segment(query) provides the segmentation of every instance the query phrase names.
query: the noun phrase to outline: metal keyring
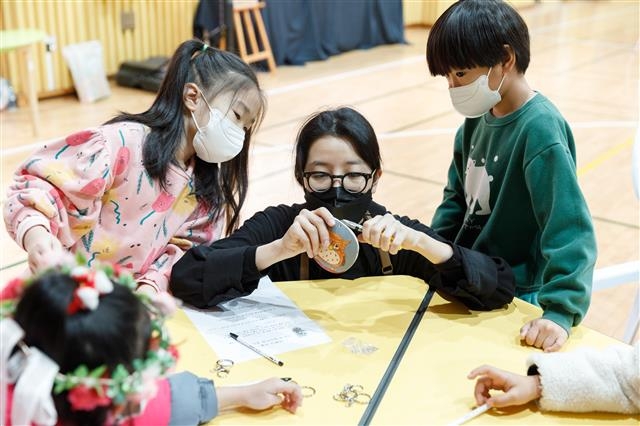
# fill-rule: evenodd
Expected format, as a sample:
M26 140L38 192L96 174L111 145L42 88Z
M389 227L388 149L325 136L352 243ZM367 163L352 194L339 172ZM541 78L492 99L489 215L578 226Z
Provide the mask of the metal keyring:
M216 361L216 365L221 369L227 369L231 368L234 364L234 361L229 359L220 359Z
M333 399L339 402L344 402L347 407L351 407L354 403L363 404L368 404L371 400L371 396L367 393L361 392L365 389L360 385L356 385L346 384L341 391L333 396Z
M333 396L334 400L339 401L344 401L354 399L357 397L358 393L352 390L344 390L339 393Z
M314 396L316 393L316 389L310 386L301 386L294 380L290 377L283 377L279 379L285 382L289 382L297 385L300 386L302 392L302 396L305 398ZM308 390L305 395L305 389Z
M316 393L316 389L310 386L301 386L302 394L303 397L306 398L314 396ZM305 394L305 389L308 390Z
M215 371L218 378L227 378L230 373L230 371L226 369L222 369L222 368Z
M354 399L354 401L360 404L367 404L370 402L371 398L371 397L369 394L365 393L358 393Z
M363 386L359 385L349 385L349 391L355 392L357 394L364 390Z
M216 366L210 370L211 373L215 373L219 378L227 378L230 373L230 369L234 364L233 360L227 359L220 359L216 361Z

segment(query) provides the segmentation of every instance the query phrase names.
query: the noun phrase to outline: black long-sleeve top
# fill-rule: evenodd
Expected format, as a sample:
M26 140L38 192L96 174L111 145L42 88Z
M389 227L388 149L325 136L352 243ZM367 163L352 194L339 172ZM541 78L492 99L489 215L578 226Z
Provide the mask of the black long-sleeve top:
M192 248L173 266L170 285L173 295L194 306L201 308L213 306L223 301L249 294L256 289L261 276L268 275L274 281L292 281L300 279L300 255L276 263L262 271L257 269L255 261L256 248L283 237L305 204L295 204L291 206L280 205L258 212L229 237L219 240L208 246L203 245ZM430 228L416 220L405 217L395 216L400 222L433 238L451 245L453 249L453 256L445 262L435 265L419 253L409 250L401 250L395 255L390 255L394 275L408 275L420 278L445 297L452 296L474 310L489 310L504 306L514 298L515 280L510 267L502 258L494 257L453 244L445 240ZM354 279L366 276L382 276L382 267L378 249L360 242L359 255L354 265L344 273L334 274L323 269L313 261L309 261L309 279L324 279L337 278ZM368 210L373 216L386 214L387 209L373 202Z

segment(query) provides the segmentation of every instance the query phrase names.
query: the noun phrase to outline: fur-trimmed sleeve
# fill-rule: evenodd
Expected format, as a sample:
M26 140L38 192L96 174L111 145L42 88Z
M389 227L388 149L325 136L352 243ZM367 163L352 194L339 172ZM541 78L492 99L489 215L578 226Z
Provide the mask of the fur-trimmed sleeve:
M601 351L587 348L565 353L536 353L528 359L527 366L536 365L539 373L542 387L542 395L539 401L540 406L543 410L556 411L585 412L602 411L600 412L640 413L640 373L639 344L634 346L622 345L611 346Z

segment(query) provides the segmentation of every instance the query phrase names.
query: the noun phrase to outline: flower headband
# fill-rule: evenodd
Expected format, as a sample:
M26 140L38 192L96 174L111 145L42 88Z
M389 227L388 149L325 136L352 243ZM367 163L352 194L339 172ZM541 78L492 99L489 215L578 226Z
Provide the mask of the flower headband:
M165 292L152 297L143 294L135 293L150 312L151 330L149 349L144 359L137 359L132 362L133 372L121 364L110 370L105 364L91 370L84 364L65 374L59 373L57 365L37 349L28 347L22 340L24 333L11 317L26 288L36 280L38 275L27 280L13 279L0 293L0 333L3 347L0 353L3 363L1 370L4 383L15 383L13 416L17 416L14 424L29 423L36 420L39 413L50 411L53 406L51 395L51 386L55 395L68 391L67 398L73 410L89 411L101 406L114 406L116 412L123 411L128 402L144 403L155 396L157 379L167 373L175 364L178 351L170 343L169 336L164 326L165 318L175 310L175 300ZM82 310L95 310L99 305L99 298L113 291L113 283L123 285L131 290L135 288L135 280L116 265L96 264L88 269L83 258L78 256L72 265L58 266L58 270L69 275L78 285L67 308L67 315L73 315ZM39 394L34 396L34 384L30 383L20 386L20 382L32 382L46 374L42 371L29 378L29 363L41 366L52 365L48 370L52 378L49 386L40 386ZM40 400L35 404L15 410L16 404L20 405L19 400ZM0 403L4 409L6 388L3 384L0 388L3 394ZM15 345L21 350L8 359ZM25 388L32 390L21 397L20 390ZM53 407L53 417L47 418L55 423L57 416ZM0 413L7 412L0 408ZM50 421L40 421L45 424Z
M59 271L70 276L78 285L67 308L67 314L72 315L81 310L96 310L99 304L99 296L113 292L113 281L128 288L132 291L136 289L136 283L131 275L123 271L118 264L97 264L91 268L87 267L83 257L79 254L74 261L67 262L57 267ZM0 319L12 315L26 288L39 278L43 274L39 274L26 279L14 278L0 291ZM150 308L149 298L136 293L145 305ZM50 268L43 272L50 272ZM70 260L74 258L69 256Z

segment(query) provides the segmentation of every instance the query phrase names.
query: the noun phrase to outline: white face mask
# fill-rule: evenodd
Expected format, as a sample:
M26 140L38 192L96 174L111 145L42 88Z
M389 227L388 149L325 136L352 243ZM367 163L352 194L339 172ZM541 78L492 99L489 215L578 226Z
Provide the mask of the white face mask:
M220 110L210 107L207 101L205 101L210 111L210 116L207 125L203 128L199 128L192 110L191 114L195 124L198 129L193 141L193 146L197 156L204 161L210 163L220 163L228 161L237 156L241 151L243 147L245 136L245 131L222 113Z
M495 105L502 100L501 96L499 92L505 77L503 76L498 88L494 91L489 88L488 77L491 71L490 67L488 74L479 76L475 81L465 86L450 88L449 91L452 103L455 109L467 118L473 118L481 116L487 112Z

